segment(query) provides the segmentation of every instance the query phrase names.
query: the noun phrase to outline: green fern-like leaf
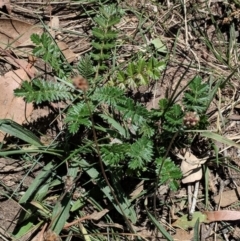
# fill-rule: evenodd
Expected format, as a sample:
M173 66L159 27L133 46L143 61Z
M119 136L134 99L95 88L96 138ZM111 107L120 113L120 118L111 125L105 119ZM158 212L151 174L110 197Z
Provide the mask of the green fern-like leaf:
M126 120L131 120L131 123L140 127L141 125L145 123L149 116L149 112L148 111L145 107L138 103L135 103L132 99L128 98L127 99L127 100L123 105L119 104L115 107L123 113L123 119Z
M141 134L145 134L149 136L153 135L153 130L147 125L147 121L150 116L150 114L146 108L140 104L134 102L131 98L127 98L124 94L124 91L119 88L115 87L106 86L96 90L94 94L91 97L93 101L97 101L98 104L106 104L119 111L121 114L122 119L128 123L129 128L133 128ZM128 135L124 127L120 128L120 124L116 123L112 120L111 122L119 132L119 133L125 137L129 136ZM106 120L106 115L105 118Z
M161 72L165 69L166 65L165 61L159 61L155 58L152 57L147 61L142 58L141 58L137 61L129 63L125 71L120 71L119 73L118 71L116 84L122 88L123 89L129 88L132 89L136 88L140 86L145 86L149 84L151 79L152 80L156 80L160 78Z
M31 40L34 44L39 45L41 43L41 39L39 35L37 34L32 34L31 36Z
M130 149L126 152L130 159L129 164L129 168L134 170L135 169L141 169L146 166L146 164L152 160L153 150L153 144L151 140L150 141L147 137L143 137L139 139L136 142L131 145Z
M120 22L120 18L121 12L114 4L111 5L105 5L99 9L99 14L93 19L96 25L92 30L92 35L93 33L94 38L92 42L93 50L91 54L92 59L97 62L97 66L96 70L97 72L101 71L105 71L108 69L109 59L111 59L112 53L111 49L115 48L116 44L115 38L116 40L118 32L114 28L113 30L114 25L115 25Z
M68 110L67 115L65 119L65 123L67 123L68 127L70 133L75 134L76 134L79 129L81 125L88 127L92 126L91 125L90 116L92 111L93 113L94 109L94 105L90 105L91 110L89 110L89 105L88 105L84 103L79 103L76 105L74 105Z
M104 31L103 29L100 29L96 27L92 29L92 33L94 37L95 36L98 40L104 41L102 40L114 40L117 36L118 32L113 30Z
M102 103L110 105L114 107L122 103L125 103L127 99L124 95L124 91L116 87L105 86L105 87L100 88L96 89L96 90L92 96L91 95L92 100L99 102L97 103Z
M144 136L148 137L149 138L153 136L155 132L154 128L153 128L147 123L143 123L140 127L139 133L143 135Z
M165 98L161 99L160 98L158 105L159 105L159 109L153 109L152 108L151 113L154 118L158 118L163 117L163 116L167 109L169 105L169 100Z
M171 191L172 190L177 190L179 185L176 180L181 178L182 177L182 173L179 167L175 165L173 161L169 158L165 159L165 160L162 158L158 158L155 160L157 168L156 171L157 175L159 175L160 179L160 184L169 183ZM162 172L160 174L159 171L161 171ZM160 169L161 167L161 170Z
M78 64L78 68L79 74L83 76L84 78L88 80L94 75L95 71L93 67L93 62L92 64L91 57L88 55L84 56L86 57L81 58L81 59Z
M125 160L126 156L126 152L130 147L130 145L126 143L122 144L120 144L114 143L116 144L106 145L102 146L101 148L102 158L105 164L107 165L116 166L120 164L121 162Z
M73 95L72 95L70 87L68 87L61 83L48 82L43 80L36 79L31 82L25 81L22 83L21 88L15 89L14 92L15 96L21 97L25 97L26 102L34 102L38 104L43 103L41 102L47 101L51 102L52 101L69 100L73 99Z
M167 110L164 116L164 122L163 126L164 130L171 132L176 132L182 128L183 124L183 112L180 105L176 104L175 103L172 107Z
M53 70L56 74L59 77L63 79L65 78L65 79L70 75L71 69L69 65L65 59L59 48L50 35L46 33L42 33L42 35L32 34L31 37L32 42L37 46L33 49L33 54L38 57L41 57L46 63L50 64Z
M147 67L147 71L146 71L148 76L154 80L158 80L160 78L162 71L166 68L166 64L165 61L158 61L156 58L152 57L148 60Z
M184 94L183 103L186 110L187 111L194 111L198 113L198 114L202 114L205 112L208 105L209 99L210 98L209 87L207 84L203 83L201 77L197 76L191 81L190 85L189 83L189 88Z

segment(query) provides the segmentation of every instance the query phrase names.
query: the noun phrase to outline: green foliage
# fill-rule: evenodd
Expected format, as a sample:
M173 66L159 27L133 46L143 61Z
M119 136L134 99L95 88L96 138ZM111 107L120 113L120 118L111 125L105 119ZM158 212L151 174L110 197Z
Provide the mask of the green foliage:
M170 187L171 190L177 190L179 186L178 182L176 180L181 178L182 176L182 174L179 168L174 163L170 158L165 159L161 158L158 158L155 160L157 169L156 170L160 177L160 184L163 184L168 183Z
M78 64L78 70L80 75L84 77L84 78L88 80L93 76L95 72L91 58L89 55L85 55L87 56L82 57Z
M132 144L129 150L126 151L128 157L129 155L130 159L129 163L128 165L130 169L142 169L148 165L146 164L152 160L153 150L153 143L148 138L144 137L143 137L139 139L134 143Z
M41 37L37 34L32 34L31 37L32 42L37 46L33 49L33 54L37 57L41 57L46 63L50 64L50 65L55 72L58 77L60 78L64 78L68 77L71 71L71 70L68 64L65 60L62 53L57 45L53 40L50 35L46 33L42 33Z
M179 169L170 158L163 159L161 158L154 159L155 153L158 153L158 148L154 146L154 142L167 143L162 146L166 148L170 141L164 141L170 138L176 133L184 130L183 123L184 111L182 110L203 112L208 100L207 95L209 90L207 84L202 84L201 78L197 77L190 82L188 90L184 94L183 100L184 106L183 108L178 104L170 103L168 99L164 98L159 101L159 109L149 111L141 104L126 96L120 85L118 87L106 86L101 86L94 88L90 85L90 90L87 94L86 99L81 97L77 102L72 104L68 109L66 113L65 121L70 134L74 135L81 131L90 132L93 124L98 131L98 135L108 138L105 140L117 139L117 143L106 141L101 144L101 156L105 164L110 167L114 168L119 166L126 167L133 173L135 172L139 175L147 170L148 165L155 163L156 171L161 171L161 183L169 182L172 189L177 189L177 179L181 178ZM62 83L47 82L42 80L34 80L31 82L23 82L22 87L15 90L15 95L25 97L26 101L40 103L44 101L50 101L69 100L73 99L74 94L73 89ZM127 69L119 72L128 87L132 88L149 83L150 78L155 80L160 77L160 73L165 67L165 63L158 61L152 57L146 61L142 58L138 60L136 64L130 63ZM102 8L101 15L95 18L95 22L98 24L100 29L94 29L94 35L97 39L102 41L116 38L116 33L109 29L120 20L116 16L117 12L112 8ZM33 39L36 44L42 46L33 52L37 55L41 55L50 63L54 57L48 57L45 52L52 42L50 38L46 35L39 36L33 35ZM88 55L82 58L77 67L80 74L87 79L91 79L95 73L95 68L90 56ZM109 50L109 47L113 47L104 42L105 46L100 50ZM160 121L161 134L159 136L159 126L155 122ZM97 120L97 123L92 123L92 117ZM108 29L108 34L105 35L104 28ZM96 43L94 48L98 49ZM86 142L84 140L82 149ZM60 68L58 64L55 68ZM204 120L204 114L201 119Z
M159 179L158 185L168 184L171 190L177 190L182 175L178 165L170 158L170 154L176 146L175 136L182 140L181 145L189 145L191 132L187 133L184 124L185 112L196 112L201 119L194 129L206 128L207 122L206 109L209 103L209 94L211 90L207 84L203 83L201 78L197 76L189 83L188 87L179 103L167 98L160 99L158 109L150 110L144 105L126 94L126 89L134 89L158 80L167 63L149 52L144 56L137 57L135 61L131 61L125 66L113 66L113 50L117 50L118 32L115 25L120 22L121 12L115 5L103 5L99 10L98 14L93 19L94 26L92 30L93 39L91 52L81 58L74 70L74 74L83 76L88 82L88 91L78 91L68 81L71 71L61 52L56 44L48 34L44 33L40 36L33 33L31 38L36 46L33 51L34 55L40 57L51 66L55 75L62 82L53 82L35 79L30 82L24 81L21 87L14 91L16 96L25 98L26 102L32 102L39 103L66 100L66 108L60 111L64 124L60 135L61 141L55 145L64 152L60 158L62 163L67 164L66 172L74 171L74 175L66 173L70 176L76 178L80 169L83 173L87 186L93 188L88 192L95 193L102 204L102 199L111 203L120 214L124 215L133 222L136 222L136 214L134 210L134 204L130 202L120 185L121 181L128 176L155 181ZM54 186L62 185L62 181L57 180L57 184L53 184L53 175L58 172L60 161L54 159L40 176L35 183L24 195L21 202L46 201L48 188L55 192ZM63 192L56 205L41 206L41 210L50 209L52 213L53 228L56 232L60 232L69 216L72 203L72 189L67 194ZM74 215L81 216L77 211L78 207L95 203L100 211L101 207L93 198L88 203L82 195L74 206ZM159 40L152 43L159 51L164 46ZM105 179L103 169L105 170L111 183L111 188ZM119 206L112 192L112 187L120 202ZM14 131L15 135L19 137L21 133ZM44 153L41 144L39 153ZM63 220L57 218L58 214ZM28 140L25 136L22 140ZM47 154L53 154L48 150ZM159 226L159 230L165 231ZM57 189L63 190L62 186ZM103 167L100 165L103 160ZM29 206L25 209L29 211ZM54 167L54 171L50 170Z
M122 144L116 143L112 143L114 144L108 144L101 147L102 158L106 165L109 165L115 167L121 166L119 165L124 163L120 163L123 162L125 160L126 156L126 152L130 147L130 145L126 143Z
M92 35L93 33L94 38L92 42L93 50L91 54L91 58L98 63L97 70L98 71L103 71L108 69L106 62L107 63L111 57L112 56L111 51L116 45L116 40L118 32L114 29L114 25L118 24L120 22L120 18L121 12L116 6L117 5L105 5L99 9L99 12L97 16L93 19L96 25L92 30Z
M184 93L183 103L186 111L191 111L196 112L199 114L204 114L205 111L208 106L209 98L210 97L209 88L208 84L204 83L202 83L202 80L200 76L196 76L190 83L189 85L189 89Z
M104 104L103 103L113 106L116 106L120 104L124 104L127 100L127 99L124 94L124 92L120 89L116 87L113 87L105 86L101 88L97 88L94 93L91 97L92 100L96 101L100 104Z
M123 118L126 120L130 120L132 124L139 126L145 123L146 123L149 113L147 109L142 105L138 103L135 103L132 99L128 98L124 105L121 105L117 106L117 109L120 110L123 114Z
M30 82L26 81L23 82L21 88L19 88L14 90L14 94L19 97L24 97L27 103L28 102L34 102L38 104L43 103L41 102L47 101L51 102L54 101L67 100L71 100L73 97L70 87L68 87L61 83L48 82L43 80L35 79L34 80Z
M122 144L115 143L111 145L104 145L101 149L102 157L105 163L111 166L115 166L123 165L125 164L125 160L128 160L128 165L129 169L134 170L138 169L139 170L144 170L149 162L151 162L153 154L153 144L151 140L150 140L146 137L141 137L133 143L131 144L126 142Z
M182 128L183 124L183 112L180 105L176 104L174 104L165 112L163 120L163 129L169 132L175 133L176 132Z
M117 75L117 82L114 81L110 84L116 84L122 89L127 89L125 88L133 89L141 86L145 86L149 84L151 80L157 80L161 77L161 72L165 69L166 65L164 61L158 61L156 58L152 57L147 61L142 58L141 57L138 61L129 63L125 71L119 71Z
M91 125L90 116L92 110L93 112L93 106L90 107L92 107L90 111L88 104L84 103L79 103L75 105L74 105L68 110L67 115L65 119L65 121L68 125L69 132L72 134L76 134L82 124L83 126L90 127Z

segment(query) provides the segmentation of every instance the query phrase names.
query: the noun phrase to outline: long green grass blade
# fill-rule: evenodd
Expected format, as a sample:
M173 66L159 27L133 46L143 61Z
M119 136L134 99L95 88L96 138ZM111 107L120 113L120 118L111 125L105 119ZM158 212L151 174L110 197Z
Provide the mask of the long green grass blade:
M210 131L200 130L194 130L194 132L198 132L203 136L214 140L221 143L225 144L229 146L233 146L239 148L240 148L240 144L238 144L235 142L227 138L216 133Z
M198 218L194 226L194 234L193 241L200 241L199 234L199 225L200 221L199 223L199 218Z
M33 149L22 149L16 150L4 151L0 151L0 156L5 157L11 155L16 155L28 153L42 153L49 154L57 156L62 156L62 154L57 152L61 152L59 150L55 150L49 149L46 148L46 150L42 149L35 148Z
M62 200L61 203L59 202L55 205L52 216L53 224L52 222L51 228L55 233L59 234L62 230L66 222L69 217L69 214L71 206L71 195L67 194Z
M26 203L33 194L34 193L38 190L39 186L44 182L45 182L49 175L51 175L53 171L55 164L54 164L51 162L50 162L45 166L44 166L40 174L35 178L33 182L22 197L19 202L21 204Z
M66 190L63 194L63 196L59 198L59 200L55 206L53 210L52 217L52 224L51 228L55 233L59 234L63 228L68 218L69 218L71 205L72 197L72 193L73 187L74 186L70 187L70 190ZM76 177L79 169L79 166L75 164L76 165L71 164L71 165L68 169L67 177L71 178L73 181Z
M125 138L126 138L130 135L129 134L126 129L121 126L123 125L121 125L116 121L112 118L111 117L104 114L100 114L100 116L104 119L108 121L108 123L112 125L112 127L116 129L119 133L121 135Z
M109 187L102 181L103 179L100 174L94 167L89 165L86 161L82 159L80 162L79 162L84 171L86 171L89 176L94 180L96 181L98 185L101 190L107 197L114 206L117 211L122 215L121 209L124 210L125 215L130 219L132 223L135 223L136 221L136 215L135 211L129 204L129 203L124 202L127 200L123 198L123 193L119 193L118 195L118 192L115 193L117 197L119 202L120 202L121 208L115 203L115 201L111 193L111 191Z
M39 147L43 146L39 139L30 131L22 127L22 126L15 122L11 120L7 119L0 119L0 130L18 138L28 143L37 147Z
M168 241L173 241L173 238L171 236L161 224L156 220L154 216L153 217L147 209L147 213L149 217L153 223L163 235Z

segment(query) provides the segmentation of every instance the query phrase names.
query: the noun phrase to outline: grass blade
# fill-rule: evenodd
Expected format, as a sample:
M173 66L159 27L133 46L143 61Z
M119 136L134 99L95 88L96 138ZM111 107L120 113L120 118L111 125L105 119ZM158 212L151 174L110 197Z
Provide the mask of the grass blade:
M28 143L37 147L39 147L43 146L37 136L36 136L30 131L22 127L22 126L15 122L11 120L7 119L0 119L0 130L18 138Z
M98 182L97 183L102 192L103 192L114 206L117 211L122 215L121 209L119 207L115 202L114 198L112 196L110 188L104 183L100 177L101 176L99 172L93 167L89 165L86 161L82 159L80 162L80 164L84 171L86 171L89 176L94 180ZM125 215L130 219L132 223L136 223L136 215L135 211L130 205L130 203L126 203L126 199L123 198L123 193L118 194L118 192L116 192L116 195L120 203L122 210L124 210Z
M48 164L44 166L40 174L35 178L33 182L22 197L19 202L21 204L26 203L36 190L38 190L39 186L48 178L48 176L52 174L53 170L55 165L51 162L48 163Z
M199 133L203 136L214 140L221 143L231 146L233 146L237 148L240 148L240 144L238 144L235 142L227 138L216 133L210 132L212 131L198 130L194 130L194 132L198 132Z
M152 216L148 210L146 210L148 215L150 219L153 223L163 235L168 241L173 241L173 238L171 236L166 230L154 217L155 216Z
M193 241L200 241L199 236L199 225L200 221L199 223L199 218L198 218L194 226L194 234Z

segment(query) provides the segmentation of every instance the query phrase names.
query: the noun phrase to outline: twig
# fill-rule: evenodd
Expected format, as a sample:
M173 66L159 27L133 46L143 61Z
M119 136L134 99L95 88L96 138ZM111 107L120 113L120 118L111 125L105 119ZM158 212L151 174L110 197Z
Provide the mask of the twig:
M188 212L190 213L191 208L192 204L192 195L191 184L188 184L187 187L188 201Z
M188 33L187 18L187 13L186 4L186 0L184 0L183 3L184 13L184 17L185 31L185 42L187 50L189 49L188 37Z
M199 181L195 182L194 194L193 195L191 208L189 212L189 216L192 216L193 212L194 213L196 205L197 198L199 187Z

